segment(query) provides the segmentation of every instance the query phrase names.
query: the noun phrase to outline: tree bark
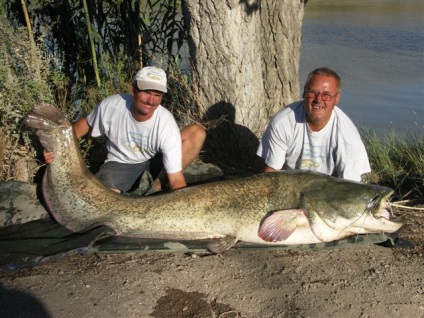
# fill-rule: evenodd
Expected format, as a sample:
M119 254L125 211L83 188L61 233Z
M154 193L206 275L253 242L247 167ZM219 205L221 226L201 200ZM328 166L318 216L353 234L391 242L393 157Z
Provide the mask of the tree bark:
M187 0L183 2L183 12L189 32L189 42L192 76L192 89L199 108L205 112L205 123L213 123L209 129L202 156L203 161L217 163L226 173L263 172L263 162L256 154L259 138L265 130L271 116L282 107L300 98L298 74L301 38L301 28L305 1L295 0L231 0L219 1Z
M216 119L217 114L233 108L233 114L228 115L226 119L233 120L235 124L244 126L257 136L261 136L270 118L277 110L300 97L298 77L302 20L304 12L304 1L296 0L233 0L219 1L185 0L183 11L189 30L190 42L190 58L192 62L192 88L200 107L202 107Z

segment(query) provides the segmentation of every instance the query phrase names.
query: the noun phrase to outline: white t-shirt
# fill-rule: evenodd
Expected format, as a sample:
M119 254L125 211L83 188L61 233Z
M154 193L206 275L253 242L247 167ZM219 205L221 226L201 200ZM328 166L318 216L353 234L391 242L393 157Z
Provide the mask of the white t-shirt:
M181 137L178 126L173 116L167 109L160 105L149 120L142 122L136 121L131 114L130 110L133 102L133 97L129 94L117 94L106 98L87 116L87 120L92 129L91 135L95 137L106 135L108 139L106 144L108 152L106 161L114 161L122 163L132 164L144 162L152 158L156 153L161 152L163 156L163 162L165 170L169 173L174 173L182 170Z
M256 154L263 158L268 166L279 171L282 168L291 170L296 169L315 171L342 178L357 181L361 181L361 175L371 171L366 150L359 133L354 124L345 113L336 106L333 111L330 119L324 128L317 132L311 131L307 123L303 100L287 106L276 113L267 127Z

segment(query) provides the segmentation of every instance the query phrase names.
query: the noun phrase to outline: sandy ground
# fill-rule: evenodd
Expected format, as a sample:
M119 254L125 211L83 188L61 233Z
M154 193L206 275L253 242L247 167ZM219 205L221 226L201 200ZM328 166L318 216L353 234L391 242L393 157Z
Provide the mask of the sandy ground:
M205 254L189 254L182 252L155 252L108 254L74 255L58 261L17 271L0 273L0 317L181 317L318 317L424 317L424 260L423 256L424 220L422 210L398 209L394 211L406 221L400 236L400 247L390 248L376 245L356 246L339 249L314 251L284 250L231 250L221 256Z

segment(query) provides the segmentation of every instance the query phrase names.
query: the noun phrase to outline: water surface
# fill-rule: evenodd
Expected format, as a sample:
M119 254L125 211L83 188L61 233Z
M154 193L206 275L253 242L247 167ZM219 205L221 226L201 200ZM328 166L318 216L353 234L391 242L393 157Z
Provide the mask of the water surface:
M338 72L342 78L342 97L339 105L360 128L370 128L381 134L391 129L406 135L412 134L422 136L424 132L424 1L412 0L343 1L329 0L311 0L306 4L302 32L302 43L300 65L300 84L302 88L308 72L319 66L327 66Z

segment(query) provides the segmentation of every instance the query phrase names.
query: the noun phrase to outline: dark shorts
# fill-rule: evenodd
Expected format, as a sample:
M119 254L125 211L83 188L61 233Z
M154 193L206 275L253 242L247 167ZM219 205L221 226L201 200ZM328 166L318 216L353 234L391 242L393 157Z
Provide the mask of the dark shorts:
M118 189L123 192L128 192L137 188L139 178L145 171L149 171L153 178L156 178L162 168L162 156L158 155L148 161L135 164L129 164L110 161L104 163L96 174L96 176L103 184L112 189Z

